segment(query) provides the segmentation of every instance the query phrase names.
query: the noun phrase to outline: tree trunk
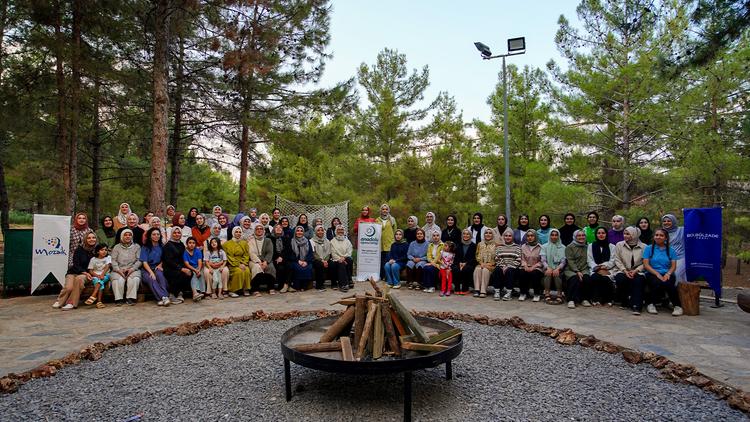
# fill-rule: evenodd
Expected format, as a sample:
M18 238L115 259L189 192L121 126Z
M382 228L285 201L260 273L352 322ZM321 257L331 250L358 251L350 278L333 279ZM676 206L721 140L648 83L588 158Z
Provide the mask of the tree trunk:
M81 80L81 0L73 0L72 5L72 32L73 42L71 66L72 74L70 102L71 106L69 147L68 151L69 155L69 174L70 185L65 198L69 205L68 209L71 214L77 208L77 179L78 161L77 150L80 122Z
M101 211L101 153L102 141L100 137L100 120L99 116L100 98L99 94L100 88L100 80L96 77L94 87L94 102L91 140L92 170L92 221L95 225L99 225L99 218Z
M5 130L0 135L0 228L4 231L9 228L9 202L5 179L3 158L5 157L5 148L7 140ZM7 12L8 0L2 0L0 3L0 84L2 84L2 79L4 67L4 39L5 29L7 25L8 14Z
M168 41L169 10L170 0L157 0L156 12L154 17L155 31L155 41L153 75L153 117L152 122L153 126L151 160L151 171L149 209L159 216L164 216L166 206L165 202L168 131L167 125L169 108L168 87Z
M174 124L172 136L172 144L170 160L171 173L170 178L170 204L177 206L178 198L178 186L180 174L180 168L182 149L183 149L181 141L182 133L181 127L182 123L183 83L183 79L184 41L181 35L178 39L178 62L176 68L176 85L174 97L175 104L174 111Z
M248 161L249 149L249 129L247 125L243 123L242 128L241 143L240 148L241 152L240 161L240 170L238 212L246 209L247 189Z
M64 196L63 203L64 212L68 214L73 214L73 209L70 201L70 164L69 159L70 155L67 129L66 102L66 89L65 82L63 53L65 40L62 30L62 13L60 0L55 3L55 21L54 25L55 41L55 49L57 101L57 108L56 112L57 128L56 140L59 160L61 165L62 180Z

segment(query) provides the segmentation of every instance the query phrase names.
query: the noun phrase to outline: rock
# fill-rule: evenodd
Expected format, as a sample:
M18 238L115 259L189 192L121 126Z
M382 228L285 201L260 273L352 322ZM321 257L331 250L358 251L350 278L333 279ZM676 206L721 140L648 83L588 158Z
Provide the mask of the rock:
M686 381L692 384L702 388L712 383L712 382L709 378L699 375L695 375L687 378Z
M560 333L560 330L556 329L554 329L549 333L549 337L553 338L553 339L558 337Z
M575 343L576 343L577 337L576 339L576 334L570 329L567 330L559 334L557 338L557 342L564 345L571 345Z
M480 324L487 325L489 317L485 315L478 315L474 317L474 321Z
M65 365L63 361L58 359L56 359L48 362L47 361L47 365L54 367L56 369L60 369Z
M656 358L651 360L651 363L653 367L657 369L661 369L665 367L671 361L665 357L661 356L657 356Z
M38 378L49 377L55 375L57 371L55 367L48 365L42 365L38 367L31 370L31 378Z
M747 413L750 413L750 397L746 397L749 395L738 392L728 397L727 402L729 406Z
M514 316L508 321L509 325L510 325L516 328L519 328L525 326L526 324L524 320L517 316Z
M18 382L14 379L12 379L6 376L7 377L0 378L0 392L5 393L15 393L18 389Z
M652 352L648 351L650 352L644 352L643 355L643 360L650 363L660 355L655 354L657 353Z
M584 337L579 340L579 344L584 347L590 347L594 346L597 342L598 341L595 336L591 335Z
M640 363L643 359L641 353L637 351L629 349L626 349L622 351L623 358L628 362L632 364L636 364Z
M740 308L741 309L746 312L750 312L750 293L744 292L742 292L738 294L737 299L737 303Z

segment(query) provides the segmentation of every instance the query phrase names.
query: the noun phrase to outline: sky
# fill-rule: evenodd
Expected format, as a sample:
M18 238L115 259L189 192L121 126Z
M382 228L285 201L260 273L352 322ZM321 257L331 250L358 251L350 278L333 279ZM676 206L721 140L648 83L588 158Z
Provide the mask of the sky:
M530 1L484 0L480 1L414 0L406 1L384 0L332 0L331 41L329 48L334 57L328 61L320 86L329 86L356 76L356 70L361 63L374 64L379 51L387 47L406 55L408 69L420 69L425 65L429 66L430 85L425 94L425 104L435 98L440 91L446 91L455 99L466 123L476 119L489 121L490 111L486 101L498 81L502 66L502 59L482 60L473 43L478 40L491 47L493 54L506 53L507 38L526 37L526 54L507 58L507 64L545 68L550 58L564 65L554 42L558 18L562 14L575 25L577 0L542 0Z

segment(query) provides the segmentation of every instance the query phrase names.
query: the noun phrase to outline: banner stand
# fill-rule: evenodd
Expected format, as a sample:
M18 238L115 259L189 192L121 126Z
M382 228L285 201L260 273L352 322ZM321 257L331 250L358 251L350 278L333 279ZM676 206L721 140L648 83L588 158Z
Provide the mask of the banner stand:
M714 293L714 304L711 308L719 308L723 306L721 302L723 278L721 263L723 225L722 220L722 207L714 208L689 208L683 209L684 221L685 263L688 281L706 280Z
M357 270L356 277L357 281L365 281L371 278L375 280L380 280L381 249L380 242L382 228L380 224L372 223L360 223L358 233Z

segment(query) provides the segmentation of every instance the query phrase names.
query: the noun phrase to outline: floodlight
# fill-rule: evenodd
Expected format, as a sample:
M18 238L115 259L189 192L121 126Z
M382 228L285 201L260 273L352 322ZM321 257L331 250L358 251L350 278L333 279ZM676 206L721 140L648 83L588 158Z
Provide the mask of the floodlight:
M525 50L525 37L520 37L516 38L512 38L507 40L509 54L517 51L521 51Z
M490 49L491 48L486 45L480 42L475 42L474 44L477 49L481 54L483 57L487 58L491 56L492 54Z

